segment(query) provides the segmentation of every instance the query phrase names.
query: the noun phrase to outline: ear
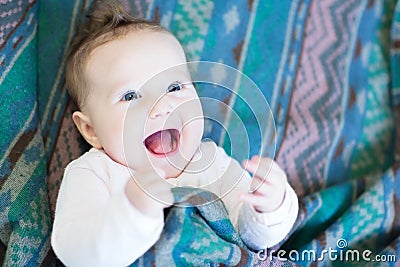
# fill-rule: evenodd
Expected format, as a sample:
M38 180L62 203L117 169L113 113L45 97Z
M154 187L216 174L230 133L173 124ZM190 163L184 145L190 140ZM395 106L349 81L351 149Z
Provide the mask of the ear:
M75 111L72 116L72 118L79 131L84 138L92 147L100 149L102 148L101 144L94 130L93 124L92 123L89 117L80 111Z

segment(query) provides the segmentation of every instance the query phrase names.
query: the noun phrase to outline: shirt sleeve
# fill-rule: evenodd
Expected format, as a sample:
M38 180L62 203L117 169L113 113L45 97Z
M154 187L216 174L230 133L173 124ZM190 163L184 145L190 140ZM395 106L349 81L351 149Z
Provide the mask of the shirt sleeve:
M236 160L228 156L222 148L218 147L216 161L217 165L226 167L219 167L220 175L220 182L216 193L221 197L228 211L230 219L234 224L244 242L251 248L255 250L264 249L277 244L285 238L292 228L298 213L298 202L297 195L287 182L286 187L285 196L283 201L279 208L271 212L265 213L258 212L251 206L239 200L239 195L250 190L251 178L248 172L244 170Z
M88 168L67 168L63 179L58 198L51 241L54 252L65 265L70 266L126 266L133 262L143 254L158 240L164 224L162 212L157 218L147 217L136 209L129 201L125 195L125 185L128 177L113 177L120 180L120 186L110 185L107 180L101 178L92 170Z

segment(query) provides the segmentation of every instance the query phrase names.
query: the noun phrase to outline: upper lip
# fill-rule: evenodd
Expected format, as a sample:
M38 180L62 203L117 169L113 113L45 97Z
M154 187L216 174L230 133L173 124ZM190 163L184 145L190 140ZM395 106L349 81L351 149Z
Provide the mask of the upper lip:
M174 116L169 116L168 118L164 119L148 121L149 122L145 124L145 129L143 142L150 136L157 132L164 130L170 130L175 129L181 132L181 128L182 122L178 117Z

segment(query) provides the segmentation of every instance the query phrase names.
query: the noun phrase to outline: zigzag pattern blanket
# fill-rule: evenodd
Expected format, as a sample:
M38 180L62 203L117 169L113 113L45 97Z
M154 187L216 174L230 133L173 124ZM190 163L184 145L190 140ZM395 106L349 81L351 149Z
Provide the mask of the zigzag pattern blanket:
M136 15L158 21L175 33L186 49L189 60L206 60L224 63L243 72L257 84L270 106L275 119L276 135L267 127L261 128L254 124L253 118L228 91L222 91L214 97L223 103L227 103L237 111L249 134L250 154L257 154L265 150L261 145L277 138L275 158L288 174L288 179L300 197L301 210L294 230L290 237L279 245L288 259L290 251L313 253L326 256L319 258L291 257L292 261L304 265L331 266L367 264L358 260L333 259L322 253L327 250L371 252L369 265L393 266L400 255L400 186L399 157L400 65L400 3L395 0L284 0L280 1L246 0L215 1L207 0L123 0L124 4ZM5 266L29 266L48 265L56 261L50 247L51 216L63 170L67 163L87 149L74 128L70 117L72 108L63 85L64 55L77 24L91 1L83 0L59 1L21 0L0 1L0 241L0 258ZM210 137L230 151L229 138L240 136L239 129L232 119L231 111L218 105L208 107L224 124L229 137L220 126L206 125L206 137ZM246 91L239 79L235 85L237 92ZM260 140L260 130L265 138ZM198 213L191 210L188 215Z
M267 257L255 251L249 250L242 241L229 220L227 212L223 203L218 197L209 192L197 189L185 188L174 188L174 193L176 206L170 208L167 212L164 229L158 242L146 253L131 266L187 266L293 266L288 262L284 262L277 260L272 256ZM198 205L201 203L210 203L205 205Z

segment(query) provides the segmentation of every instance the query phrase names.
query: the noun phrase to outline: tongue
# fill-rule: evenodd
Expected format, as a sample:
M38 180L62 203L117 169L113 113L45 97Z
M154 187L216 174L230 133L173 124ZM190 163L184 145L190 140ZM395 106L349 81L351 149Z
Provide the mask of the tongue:
M170 131L166 130L164 130L155 133L148 137L145 142L146 142L146 147L154 153L157 154L165 154L173 150L172 143L172 137Z

